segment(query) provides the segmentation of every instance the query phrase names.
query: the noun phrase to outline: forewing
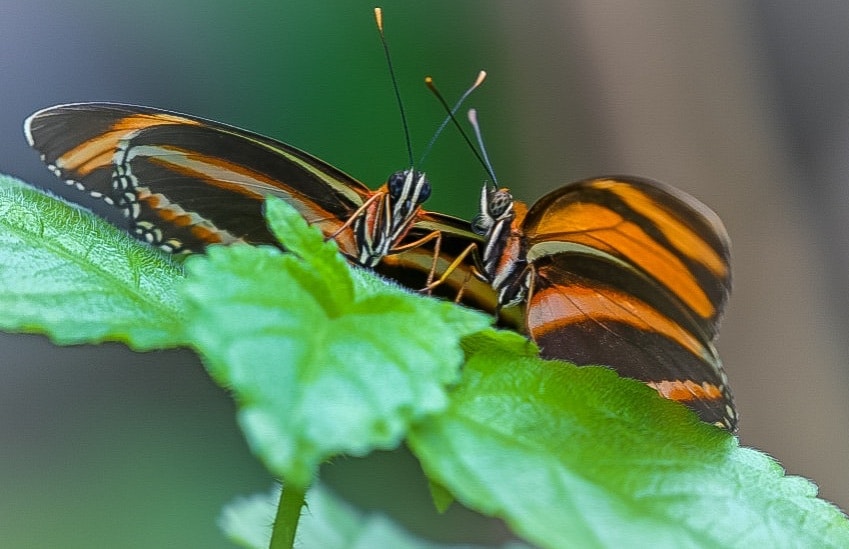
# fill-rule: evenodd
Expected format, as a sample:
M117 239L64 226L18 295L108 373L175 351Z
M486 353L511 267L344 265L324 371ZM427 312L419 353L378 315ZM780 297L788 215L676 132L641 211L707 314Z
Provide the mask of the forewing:
M665 301L671 305L665 313L685 324L694 323L710 340L714 337L731 286L729 238L719 218L698 200L674 188L648 180L629 177L612 177L587 180L561 188L543 197L528 212L523 228L528 241L528 261L556 253L592 256L621 267L610 271L612 277L619 277L624 270L630 271L629 280L644 279L636 290L641 298L650 303ZM602 280L608 275L600 273Z
M267 230L262 215L262 199L270 193L291 202L311 223L318 224L327 235L333 234L370 194L369 189L346 174L302 151L272 139L216 122L146 107L101 103L83 103L52 107L35 113L26 121L25 130L28 140L58 177L79 189L122 209L130 220L132 230L140 238L171 251L199 251L208 244L241 241L260 243L275 242ZM343 237L339 244L345 252L353 252L352 243Z

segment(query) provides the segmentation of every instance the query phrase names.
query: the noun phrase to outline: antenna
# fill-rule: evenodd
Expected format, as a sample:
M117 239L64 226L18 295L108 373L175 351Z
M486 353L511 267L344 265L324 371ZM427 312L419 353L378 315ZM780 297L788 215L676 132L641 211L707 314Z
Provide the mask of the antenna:
M476 109L473 108L468 110L468 119L474 130L482 156L483 156L484 166L486 170L492 179L493 186L497 188L498 186L496 177L489 158L487 152L482 135L481 129L478 121Z
M454 110L450 108L443 96L436 87L431 76L427 76L425 80L426 85L437 98L448 113L448 119L453 123L460 133L466 143L494 183L496 182L496 177L487 156L482 140L479 126L477 123L476 111L470 108L470 121L475 129L476 135L483 155L473 143L454 115ZM463 97L463 99L477 86L473 86ZM473 121L471 112L475 113ZM480 75L478 81L482 82ZM485 71L480 71L485 76Z
M468 88L448 111L448 114L437 129L427 145L424 152L420 158L419 165L423 163L425 158L431 150L436 140L470 94L479 87L483 83L487 76L486 70L480 70L476 79L470 87ZM426 76L425 82L432 91L439 96L441 95L435 88L432 77ZM442 101L444 108L448 108L444 101Z
M384 51L388 67L393 88L396 98L400 113L406 144L410 167L413 168L413 154L409 131L409 127L398 85L387 41L384 33L382 11L381 7L375 7L374 12L376 24Z

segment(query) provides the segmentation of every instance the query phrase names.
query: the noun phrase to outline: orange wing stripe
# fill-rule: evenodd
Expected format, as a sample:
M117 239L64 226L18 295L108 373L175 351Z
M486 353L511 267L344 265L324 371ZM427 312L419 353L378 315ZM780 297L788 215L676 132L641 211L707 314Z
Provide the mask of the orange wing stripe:
M657 382L651 381L645 383L658 391L659 394L668 399L680 402L722 400L724 396L720 388L714 384L706 382L699 384L689 380L675 380L673 381L667 380Z
M664 246L653 239L637 224L625 219L617 213L602 205L595 203L575 203L562 208L553 209L544 215L538 227L539 239L564 241L584 245L625 259L653 277L675 294L694 311L704 318L712 318L717 311L693 274L677 256Z
M635 211L650 219L675 247L678 251L691 259L704 265L716 276L722 278L728 275L728 265L721 256L702 238L689 227L667 211L655 200L637 188L610 180L596 182L595 186L606 189L618 196Z
M700 341L674 321L635 297L608 287L602 288L593 288L577 285L571 285L566 287L549 287L534 293L527 311L527 324L529 332L535 339L544 337L548 333L573 324L590 321L600 324L607 322L615 322L627 324L641 331L658 333L674 341L697 357L702 358L704 354L704 347Z
M198 121L162 113L154 115L137 114L124 117L113 124L111 129L81 143L76 147L67 151L57 159L56 164L58 168L76 172L76 177L84 178L97 169L111 164L119 142L129 134L136 131L154 126L172 124L183 124L200 125Z

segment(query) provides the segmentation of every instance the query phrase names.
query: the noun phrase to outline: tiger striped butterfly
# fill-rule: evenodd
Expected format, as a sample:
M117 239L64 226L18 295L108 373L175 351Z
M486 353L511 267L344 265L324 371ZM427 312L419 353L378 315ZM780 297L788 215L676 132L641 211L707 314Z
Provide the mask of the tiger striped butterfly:
M481 210L471 228L486 240L481 255L481 274L496 290L499 308L524 303L526 332L540 345L542 357L566 360L581 365L608 365L624 376L642 380L666 397L691 407L702 420L735 431L738 421L727 379L713 344L721 314L730 291L729 240L724 226L712 210L684 192L651 180L618 176L583 180L548 193L529 209L503 189L485 185L481 197Z
M212 244L242 242L257 244L276 244L262 217L264 195L273 194L289 202L327 237L336 239L341 251L355 264L370 267L414 290L425 288L434 272L448 274L434 293L452 298L461 292L467 305L489 311L496 310L495 294L487 284L470 276L464 269L448 270L449 265L473 242L483 243L481 238L470 231L467 221L423 210L420 205L431 192L425 175L413 169L396 172L376 192L332 166L290 145L221 123L148 107L103 103L80 103L49 107L30 116L25 123L25 136L53 172L68 184L121 209L129 222L132 235L172 253L197 252ZM518 315L502 318L502 325L519 325Z
M372 267L395 246L423 213L419 206L430 196L431 188L423 173L411 169L394 173L380 190L373 191L338 170L301 151L265 137L219 123L151 108L107 103L84 103L54 106L35 113L24 122L27 139L58 178L121 209L130 224L130 232L139 239L172 253L200 251L209 244L238 242L274 242L261 217L263 196L274 193L294 205L309 222L318 225L326 236L334 236L344 254L360 265Z

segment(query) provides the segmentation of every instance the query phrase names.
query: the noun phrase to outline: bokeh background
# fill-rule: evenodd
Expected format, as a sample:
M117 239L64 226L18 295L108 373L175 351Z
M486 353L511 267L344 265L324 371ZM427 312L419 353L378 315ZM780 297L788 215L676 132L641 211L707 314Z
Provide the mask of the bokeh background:
M792 473L814 479L825 498L849 509L849 348L847 307L849 274L849 4L836 0L807 4L785 1L598 1L386 0L382 5L415 149L420 153L441 119L441 110L421 82L430 73L449 99L457 96L483 67L491 77L469 104L478 108L499 181L529 201L569 181L595 175L623 173L647 176L679 186L711 205L725 221L733 240L735 287L718 343L741 410L741 442L772 454ZM21 121L34 110L60 102L106 100L145 104L211 118L271 135L315 154L374 187L407 162L399 119L372 18L373 1L295 1L149 0L145 3L98 0L0 0L0 171L61 191L22 138ZM41 336L0 334L0 547L229 547L213 524L221 506L236 495L266 490L272 481L242 445L228 396L208 380L195 356L182 351L136 354L119 345L57 348ZM414 531L434 533L427 492L414 463L402 455L380 454L366 460L338 459L322 472L341 493L368 508L388 505ZM436 192L428 208L466 217L472 216L483 171L450 128L424 162ZM502 533L496 524L468 525L469 515L457 511L442 522L453 540L494 540Z

